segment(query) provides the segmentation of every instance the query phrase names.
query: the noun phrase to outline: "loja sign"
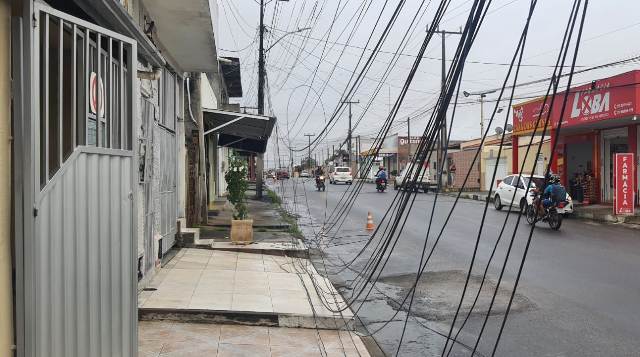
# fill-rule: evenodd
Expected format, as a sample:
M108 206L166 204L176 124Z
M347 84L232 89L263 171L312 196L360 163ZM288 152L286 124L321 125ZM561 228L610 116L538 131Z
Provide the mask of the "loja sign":
M615 170L614 193L614 214L619 215L634 215L635 189L635 168L634 153L616 153L615 156L614 172Z
M582 86L571 88L568 94L566 108L562 120L562 127L568 127L585 123L632 116L640 113L638 99L640 95L640 70L636 70L596 81ZM513 106L513 116L514 134L524 133L544 127L544 123L548 115L550 122L547 130L558 126L562 106L566 92L556 94L552 109L550 106L552 101L550 96L546 101L542 98Z

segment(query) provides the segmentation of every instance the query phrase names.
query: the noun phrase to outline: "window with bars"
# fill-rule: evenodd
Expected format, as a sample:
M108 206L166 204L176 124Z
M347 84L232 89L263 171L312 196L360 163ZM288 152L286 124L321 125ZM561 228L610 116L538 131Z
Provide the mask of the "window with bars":
M109 149L132 150L132 116L131 97L132 81L130 68L132 47L130 43L42 11L38 23L38 71L37 76L38 88L39 114L36 122L37 126L40 186L44 187L78 146L92 146Z

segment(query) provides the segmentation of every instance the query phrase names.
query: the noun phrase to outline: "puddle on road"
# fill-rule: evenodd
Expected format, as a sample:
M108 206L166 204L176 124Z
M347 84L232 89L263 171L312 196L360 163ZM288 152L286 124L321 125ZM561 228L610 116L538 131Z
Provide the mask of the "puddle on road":
M412 314L433 321L441 321L453 318L465 283L466 272L454 270L440 271L425 272L419 282L417 288L412 309ZM394 288L389 291L389 296L394 297L394 300L401 302L415 282L416 273L381 278L381 282ZM472 315L484 315L489 307L496 283L488 277L483 286ZM472 275L468 286L466 295L461 308L461 316L465 316L469 311L480 287L482 276L478 275ZM492 310L492 315L504 315L511 293L511 288L503 287L504 283L498 291ZM513 313L534 309L535 305L522 294L516 293L511 309ZM387 299L387 303L395 309L399 309L399 304L391 299Z

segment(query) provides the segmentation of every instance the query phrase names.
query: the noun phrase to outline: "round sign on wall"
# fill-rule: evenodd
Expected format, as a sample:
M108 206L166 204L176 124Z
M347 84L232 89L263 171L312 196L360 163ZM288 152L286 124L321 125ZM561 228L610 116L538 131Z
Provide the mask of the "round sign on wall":
M91 72L90 77L90 96L89 100L90 108L91 113L96 114L98 105L99 107L100 117L104 117L105 111L105 97L103 81L100 77L99 81L95 72Z

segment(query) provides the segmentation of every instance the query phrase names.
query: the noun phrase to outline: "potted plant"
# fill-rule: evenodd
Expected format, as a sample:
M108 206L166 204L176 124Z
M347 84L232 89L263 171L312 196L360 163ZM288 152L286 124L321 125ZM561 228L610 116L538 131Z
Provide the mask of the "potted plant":
M248 218L248 210L245 202L246 198L246 191L248 187L247 176L248 170L244 161L238 158L234 157L230 160L229 169L225 175L225 179L227 183L227 189L228 193L227 198L229 202L233 205L234 211L233 218L231 222L231 230L230 237L232 242L238 244L247 244L253 242L253 220Z

